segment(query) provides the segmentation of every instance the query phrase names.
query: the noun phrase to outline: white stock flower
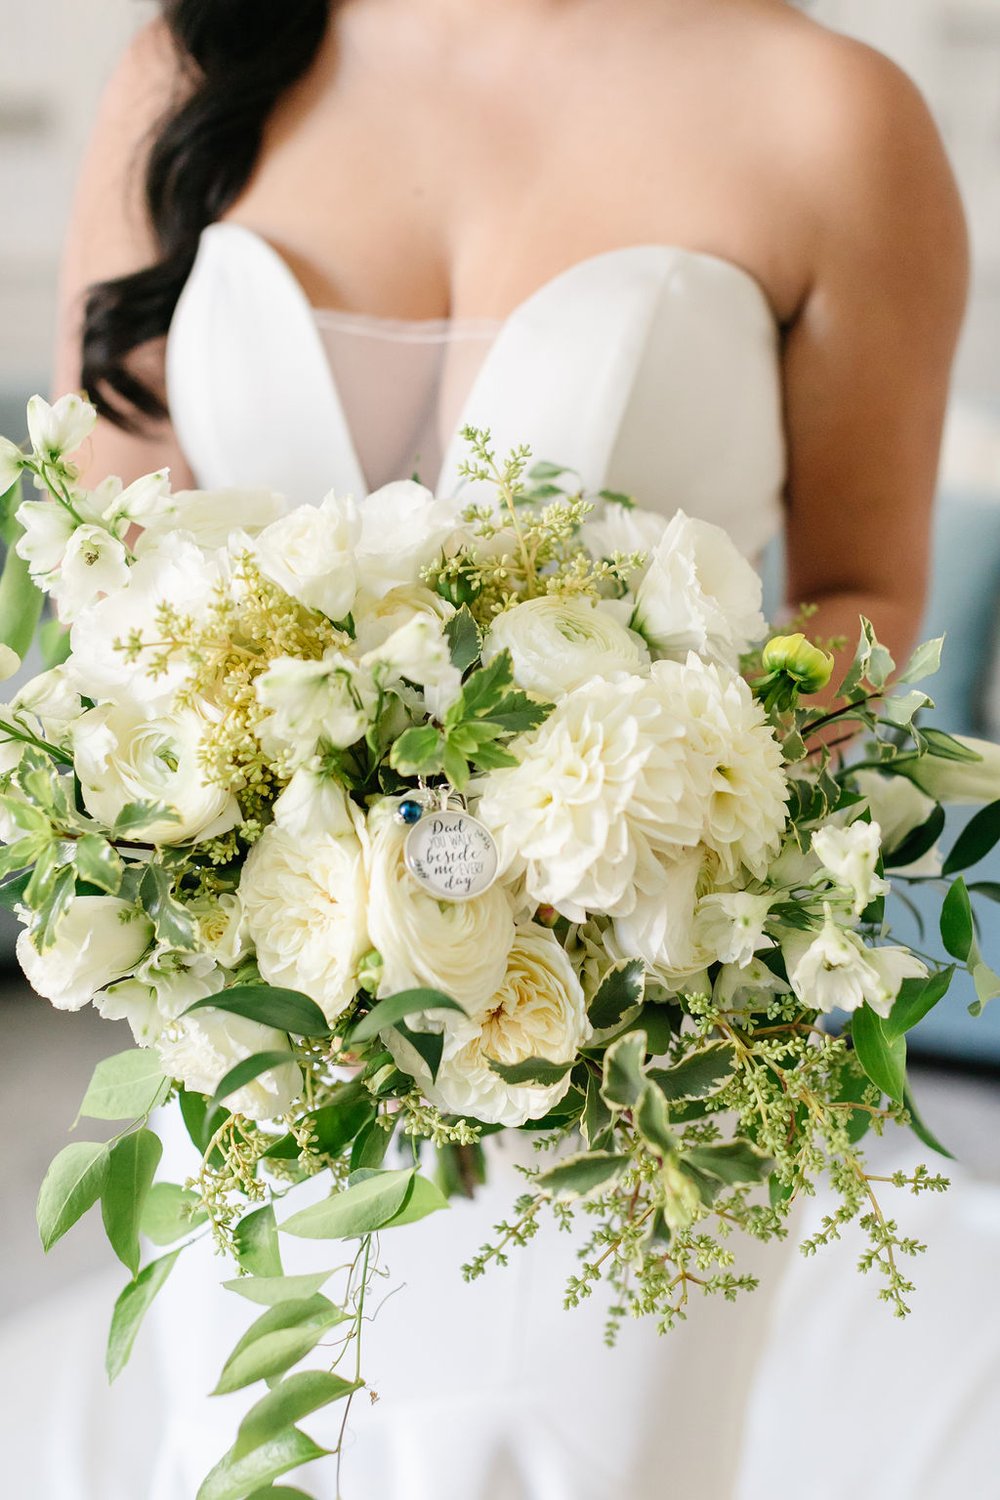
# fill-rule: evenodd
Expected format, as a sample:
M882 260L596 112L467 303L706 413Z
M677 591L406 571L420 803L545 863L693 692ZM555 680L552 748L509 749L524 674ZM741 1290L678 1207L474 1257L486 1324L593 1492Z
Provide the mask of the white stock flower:
M382 682L397 683L404 679L423 687L431 700L427 706L434 716L442 715L458 695L461 688L461 673L452 663L449 644L440 620L427 613L413 614L381 643L362 658L362 665L375 675L381 667Z
M162 819L142 828L143 839L153 843L173 844L214 837L233 828L241 816L233 794L207 780L200 762L200 747L210 721L193 707L150 718L142 706L124 698L117 703L106 703L84 713L72 726L74 766L80 781L83 803L91 816L110 827L127 804L147 800L171 807L178 815L177 820Z
M25 461L25 456L21 449L8 438L0 436L0 495L5 495L17 482L22 472Z
M641 674L649 668L649 653L641 638L616 619L613 612L588 599L570 596L547 595L515 605L496 616L485 637L482 660L487 664L506 648L511 654L515 681L520 688L553 700L596 678L608 679L619 673Z
M749 892L711 893L699 901L695 917L695 941L711 955L711 961L746 966L752 962L756 953L774 947L774 941L764 933L764 926L769 914L772 897L768 894L756 894Z
M370 673L337 647L330 647L319 661L280 656L256 679L255 690L259 704L270 712L258 725L258 738L268 757L284 759L292 767L302 765L314 755L321 741L338 748L347 748L363 736L373 718L378 695Z
M591 1034L583 989L568 957L552 933L532 923L518 927L500 987L474 1017L462 1017L448 1011L443 1022L444 1046L436 1080L432 1080L426 1066L406 1040L387 1033L387 1043L402 1066L417 1078L427 1099L447 1112L471 1116L484 1122L514 1127L544 1116L568 1092L569 1075L551 1085L509 1085L489 1067L491 1060L508 1066L537 1057L554 1062L571 1062Z
M307 839L276 822L268 827L250 853L243 870L239 890L261 974L269 983L302 991L315 1000L331 1023L355 998L358 962L370 946L367 931L367 902L361 816L340 793L339 823L311 830ZM328 807L337 805L331 796Z
M31 986L58 1009L78 1010L91 1001L97 992L132 971L149 945L153 930L150 921L129 902L110 896L76 896L58 925L54 945L40 952L28 930L21 931L16 944L18 960Z
M71 623L81 611L103 595L110 595L121 589L129 579L129 567L126 550L121 542L102 526L88 524L76 528L68 539L57 578L51 582L49 590L56 603L60 620Z
M26 711L37 720L48 740L60 746L67 744L70 727L84 712L79 693L73 683L64 663L35 675L19 689L13 701L13 709Z
M691 650L735 669L740 654L765 634L766 624L761 614L762 586L760 578L719 526L689 517L678 510L654 552L636 595L633 625L658 654L683 658Z
M95 1005L104 1019L127 1021L138 1046L149 1047L158 1041L166 1025L178 1019L188 1007L221 991L226 986L227 976L207 954L156 949L137 966L134 975L112 984L95 998Z
M62 561L68 545L78 523L64 506L54 501L29 501L22 502L16 513L16 519L24 531L15 544L16 554L26 563L33 578L40 586L48 588Z
M235 532L253 538L288 513L288 502L280 493L267 489L246 489L230 487L210 490L188 490L164 495L153 510L142 515L134 513L131 518L140 522L144 529L134 548L139 555L157 545L166 532L173 530L187 534L200 546L208 550L224 547Z
M356 549L361 532L361 523L356 505L351 499L341 500L331 494L318 507L307 505L297 507L264 528L253 544L254 558L264 575L304 606L322 613L332 620L344 620L352 608L357 590Z
M855 933L840 926L827 905L823 927L817 932L794 932L783 938L782 945L792 990L808 1008L828 1013L838 1009L852 1013L866 1002L882 1017L888 1016L904 979L926 977L928 971L925 965L906 949L892 947L868 948Z
M881 828L883 850L890 856L910 834L927 822L934 810L935 802L904 775L884 775L872 770L860 770L852 773L858 789L867 802L873 819ZM943 854L936 844L919 860L903 868L897 868L898 874L938 877L942 872Z
M581 529L581 540L593 557L609 559L616 554L627 556L637 553L645 554L646 561L632 580L642 577L648 568L649 558L661 541L668 524L667 518L659 513L637 507L630 508L614 502L605 502L585 521Z
M94 429L97 419L96 409L79 394L69 393L50 404L39 395L33 396L28 402L27 413L29 436L36 455L49 461L76 451Z
M147 528L155 522L171 503L169 480L169 469L165 468L142 476L124 489L118 479L112 477L90 495L91 503L102 501L100 508L101 520L118 536L124 535L132 524L140 523ZM144 532L148 543L148 533Z
M485 1003L501 986L515 932L514 913L509 896L498 883L478 897L456 902L438 900L419 885L405 868L404 847L408 829L398 824L392 815L393 803L381 804L370 820L371 846L369 856L369 937L384 961L378 993L383 997L408 988L429 987L443 991L469 1011Z
M243 1059L264 1051L288 1051L289 1062L266 1072L228 1097L227 1107L252 1119L265 1120L280 1116L290 1108L302 1086L302 1075L283 1033L246 1018L225 1012L206 1009L172 1023L165 1029L157 1044L163 1070L172 1078L180 1080L188 1089L211 1095L224 1076Z
M876 874L876 868L881 851L881 831L878 823L858 820L846 828L829 825L815 831L812 837L812 848L821 862L822 870L840 888L851 895L853 914L858 917L874 899L888 892L889 884Z
M362 587L374 596L383 596L396 587L420 583L422 569L435 561L459 520L454 502L436 499L428 489L413 481L395 481L370 494L361 508L362 529L357 554L358 571Z

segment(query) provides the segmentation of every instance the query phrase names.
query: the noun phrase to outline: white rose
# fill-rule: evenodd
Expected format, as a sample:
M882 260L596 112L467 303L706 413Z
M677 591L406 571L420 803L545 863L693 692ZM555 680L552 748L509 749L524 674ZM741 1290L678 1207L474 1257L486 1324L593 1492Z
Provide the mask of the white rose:
M424 890L405 869L404 847L408 829L397 824L392 814L393 803L384 803L372 814L369 865L369 936L384 961L379 990L383 997L412 987L428 987L443 991L469 1011L486 1002L502 983L515 930L513 907L504 889L497 884L478 897L458 902L440 901Z
M467 1115L486 1123L517 1126L546 1115L569 1089L569 1075L551 1085L509 1085L490 1068L490 1060L510 1065L540 1057L555 1062L572 1062L591 1034L583 989L569 959L552 932L532 924L519 927L509 954L503 983L477 1015L468 1018L444 1012L442 1058L435 1081L411 1045L397 1034L387 1033L387 1043L401 1065L418 1079L427 1098L449 1113Z
M881 827L883 851L890 857L913 832L927 822L936 804L904 775L884 775L872 770L861 770L852 773L858 789L867 802L873 819ZM898 874L910 876L941 876L944 856L937 844L919 860L903 868L894 866Z
M369 672L336 647L329 648L320 660L306 660L290 657L278 657L255 682L257 701L269 712L258 726L258 739L270 759L282 759L291 767L302 765L314 755L321 742L343 749L357 742L364 735L374 715L379 695Z
M51 405L39 395L33 396L28 402L27 417L30 441L37 456L48 461L57 459L65 454L75 452L91 433L96 425L97 410L79 394L69 392Z
M367 931L367 900L360 814L351 810L342 792L343 832L314 831L307 837L291 833L278 822L269 826L250 853L243 870L239 890L262 976L271 984L299 990L314 999L331 1023L355 998L358 963L370 946Z
M27 929L17 939L17 958L33 989L61 1010L78 1010L91 1001L99 990L132 971L150 943L153 929L149 920L130 903L110 896L77 896L72 902L59 924L54 945L40 953Z
M95 1005L104 1019L126 1020L138 1046L152 1046L157 1042L167 1024L179 1018L188 1007L221 991L227 983L227 975L208 955L157 949L137 966L135 975L111 985L95 998Z
M360 592L353 613L355 625L357 649L362 654L375 650L382 645L402 626L406 624L415 616L425 616L444 625L456 612L453 605L423 584L397 586L380 596Z
M502 612L492 623L484 641L483 660L486 664L505 649L511 653L515 681L520 688L553 700L596 678L608 679L619 673L643 674L649 668L649 654L643 641L601 605L580 597L551 595L524 602Z
M975 761L957 761L926 755L914 760L900 760L899 767L919 788L936 802L964 804L989 803L1000 799L1000 745L968 736L953 736L968 750L979 758Z
M106 703L86 712L72 726L74 765L80 784L84 805L92 817L111 827L127 804L147 800L171 807L178 815L177 820L163 819L142 827L143 840L156 844L175 844L215 837L233 828L240 820L239 804L230 792L206 779L199 752L209 724L206 716L193 707L151 719L140 706L124 698L118 703Z
M365 590L376 596L382 596L398 586L419 584L422 571L436 560L459 519L454 502L436 499L430 491L413 481L398 481L385 486L368 496L361 510L362 528L357 557L360 580Z
M830 825L817 830L812 837L812 848L821 862L822 870L840 888L851 894L854 915L859 916L874 899L889 892L889 884L875 873L881 850L881 831L878 823L858 821L845 828Z
M287 514L289 509L287 500L280 493L267 489L222 488L211 490L189 490L163 496L153 510L142 514L133 511L130 518L140 522L145 529L135 545L138 555L157 545L165 532L174 530L186 533L200 546L209 550L224 547L235 532L252 538Z
M344 620L352 608L357 590L356 546L362 530L357 508L352 500L340 500L329 494L319 507L306 505L295 508L263 529L254 542L254 558L265 576L306 607L321 612L332 620Z
M258 1120L274 1119L288 1111L302 1088L302 1075L282 1032L237 1015L206 1009L170 1024L159 1039L158 1050L164 1071L195 1092L212 1095L224 1076L243 1059L265 1051L288 1051L289 1062L263 1074L227 1098L226 1105L233 1111Z
M636 507L630 508L614 502L602 502L601 506L588 517L581 529L581 540L591 555L597 558L609 559L617 555L628 556L638 553L645 555L646 562L633 578L642 577L648 568L649 558L661 541L668 524L667 518L659 513Z
M124 545L101 525L82 525L74 530L67 543L58 576L50 585L50 591L56 603L60 620L71 623L81 611L103 595L114 594L128 582L129 566Z
M740 654L764 635L767 626L761 614L762 586L759 576L740 554L725 531L711 523L692 519L678 510L652 556L649 566L637 592L632 624L658 654L683 658L691 650L735 669Z
M839 926L827 905L823 927L818 933L794 932L783 939L782 945L792 990L808 1008L828 1013L838 1009L853 1012L866 1002L882 1017L888 1017L904 979L926 977L928 971L925 965L907 950L893 947L867 948L856 934Z
M769 914L772 898L770 894L754 894L749 892L707 894L699 901L695 917L695 939L702 948L710 954L713 961L740 966L749 965L759 951L774 948L774 941L765 934L764 927Z

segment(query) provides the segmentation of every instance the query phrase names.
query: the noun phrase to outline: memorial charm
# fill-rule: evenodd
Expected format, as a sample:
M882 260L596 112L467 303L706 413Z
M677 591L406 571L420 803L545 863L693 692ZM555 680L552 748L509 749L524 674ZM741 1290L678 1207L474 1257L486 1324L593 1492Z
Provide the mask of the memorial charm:
M405 842L404 857L407 870L424 889L438 898L451 901L462 901L483 894L494 882L498 873L499 857L496 843L490 831L467 811L429 810L410 829Z

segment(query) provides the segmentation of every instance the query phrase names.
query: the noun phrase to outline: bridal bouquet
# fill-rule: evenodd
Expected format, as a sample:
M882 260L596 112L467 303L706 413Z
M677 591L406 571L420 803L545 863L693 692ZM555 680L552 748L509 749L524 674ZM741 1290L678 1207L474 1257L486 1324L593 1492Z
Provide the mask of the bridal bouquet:
M645 1313L664 1331L686 1315L692 1290L731 1298L753 1287L729 1244L733 1227L765 1240L783 1235L791 1204L825 1174L840 1198L808 1252L859 1218L883 1299L902 1315L911 1289L904 1262L920 1248L882 1208L861 1150L866 1131L906 1123L934 1150L906 1086L906 1034L945 994L957 964L972 969L981 1003L1000 992L978 951L965 871L1000 837L996 806L976 817L942 863L942 801L1000 797L999 753L923 725L932 700L912 684L937 669L941 642L924 645L900 673L866 620L848 675L819 707L808 700L828 687L834 658L798 630L767 639L759 579L720 529L678 513L669 522L614 494L586 499L566 472L519 452L498 461L486 433L467 431L472 502L439 500L413 481L296 510L269 491L170 492L166 473L82 489L71 455L88 438L95 412L78 397L29 406L30 452L0 441L10 556L0 595L8 676L32 638L42 592L58 613L42 636L53 663L0 710L0 899L23 923L17 954L33 987L58 1007L127 1020L138 1046L99 1064L80 1115L124 1123L110 1142L73 1141L49 1168L37 1210L46 1249L99 1200L109 1241L131 1276L114 1310L106 1363L113 1379L126 1363L142 1317L188 1243L209 1234L236 1262L229 1288L261 1309L219 1374L218 1393L268 1382L198 1500L241 1500L325 1452L297 1423L360 1388L364 1300L385 1232L439 1210L482 1178L484 1138L500 1129L530 1131L540 1148L522 1197L464 1273L475 1278L531 1238L543 1212L582 1220L579 1272L565 1290L573 1306L603 1277L614 1287L612 1320ZM938 881L946 968L893 941L886 913L891 882ZM201 1160L189 1182L158 1181L157 1106L178 1108ZM286 1277L280 1249L295 1237L350 1243L345 1271ZM895 1186L940 1191L947 1183L923 1167ZM296 1186L317 1177L323 1189L295 1208ZM38 497L16 502L25 475ZM161 1250L145 1265L140 1236Z

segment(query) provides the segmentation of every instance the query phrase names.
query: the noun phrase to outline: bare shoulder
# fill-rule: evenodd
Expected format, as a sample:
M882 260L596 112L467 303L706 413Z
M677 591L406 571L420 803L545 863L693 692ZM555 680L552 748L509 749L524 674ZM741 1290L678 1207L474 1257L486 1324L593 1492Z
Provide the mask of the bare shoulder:
M102 117L131 118L129 133L133 135L154 121L186 85L186 75L168 27L161 18L156 18L139 28L124 51L104 91L101 110Z

